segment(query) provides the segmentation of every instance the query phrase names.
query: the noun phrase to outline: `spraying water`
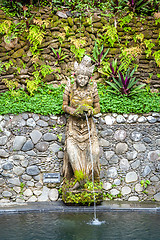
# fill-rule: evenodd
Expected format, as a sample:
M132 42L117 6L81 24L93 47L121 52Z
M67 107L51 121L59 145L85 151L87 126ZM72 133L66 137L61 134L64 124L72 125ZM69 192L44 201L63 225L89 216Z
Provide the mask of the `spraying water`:
M106 221L100 221L97 219L96 212L96 203L95 196L94 181L94 165L93 161L92 148L91 142L90 129L88 118L87 114L85 113L87 124L89 136L90 153L90 155L92 166L92 179L93 187L94 203L94 216L93 220L88 224L93 225L100 225Z

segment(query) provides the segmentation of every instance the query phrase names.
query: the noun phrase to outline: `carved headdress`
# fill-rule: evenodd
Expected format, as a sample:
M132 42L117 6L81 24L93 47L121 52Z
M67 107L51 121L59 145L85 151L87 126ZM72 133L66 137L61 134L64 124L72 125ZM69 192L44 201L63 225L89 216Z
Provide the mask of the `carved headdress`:
M80 64L79 65L76 61L74 64L75 74L78 75L84 75L90 77L91 77L92 73L93 73L94 69L95 66L91 64L91 58L86 55L85 55L82 60Z

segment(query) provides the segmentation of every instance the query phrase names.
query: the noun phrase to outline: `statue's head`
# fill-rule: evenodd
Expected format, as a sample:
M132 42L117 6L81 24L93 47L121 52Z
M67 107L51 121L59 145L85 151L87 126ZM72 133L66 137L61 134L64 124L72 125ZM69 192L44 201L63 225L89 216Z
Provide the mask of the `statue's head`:
M75 73L77 82L80 87L84 87L88 83L89 79L91 76L94 70L94 65L91 64L91 58L87 56L84 56L84 58L82 60L80 64L79 65L76 61L74 64Z

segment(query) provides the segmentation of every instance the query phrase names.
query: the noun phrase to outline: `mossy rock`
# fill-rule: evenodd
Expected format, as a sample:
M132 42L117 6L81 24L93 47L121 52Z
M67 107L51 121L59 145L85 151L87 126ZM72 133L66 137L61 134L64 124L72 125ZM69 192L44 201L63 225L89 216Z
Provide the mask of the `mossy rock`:
M69 26L72 27L74 26L74 23L72 18L70 17L68 17L68 20L67 18Z
M122 51L118 48L110 48L109 53L109 54L116 55L114 54L118 54Z
M94 30L90 27L86 27L86 31L90 33L94 32L92 31Z
M19 58L23 56L24 54L25 56L25 52L24 49L20 49L18 50L11 55L12 58Z
M54 15L52 18L53 23L54 22L58 21L59 17L58 19L58 16Z
M95 22L97 23L93 23L93 27L96 28L101 29L103 26L104 25L100 22Z
M75 25L73 25L72 30L75 31L77 30L77 26Z

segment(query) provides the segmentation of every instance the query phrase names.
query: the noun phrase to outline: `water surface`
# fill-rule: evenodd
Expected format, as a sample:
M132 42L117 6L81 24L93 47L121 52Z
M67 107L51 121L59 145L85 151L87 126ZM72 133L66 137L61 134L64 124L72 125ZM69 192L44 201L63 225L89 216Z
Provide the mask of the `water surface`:
M13 214L0 215L0 240L113 240L156 240L160 239L160 213L129 212L113 212L97 213L97 217L100 221L104 221L106 222L98 226L94 225L87 224L92 221L93 217L93 213L48 213L47 212L43 213Z

